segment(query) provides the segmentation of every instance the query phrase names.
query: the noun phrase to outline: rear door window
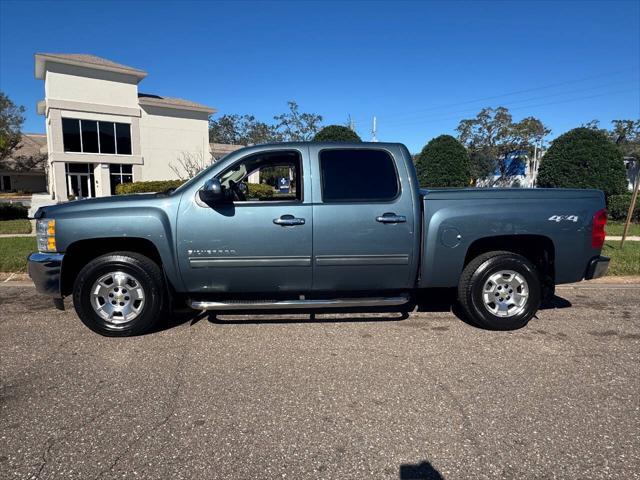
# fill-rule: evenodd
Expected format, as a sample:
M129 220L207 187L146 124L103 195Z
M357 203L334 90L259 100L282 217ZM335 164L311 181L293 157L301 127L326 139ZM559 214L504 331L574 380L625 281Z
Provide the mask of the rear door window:
M339 202L386 202L395 199L399 192L399 184L394 162L390 154L384 150L364 149L327 149L321 151L319 155L322 187L322 198L324 203Z

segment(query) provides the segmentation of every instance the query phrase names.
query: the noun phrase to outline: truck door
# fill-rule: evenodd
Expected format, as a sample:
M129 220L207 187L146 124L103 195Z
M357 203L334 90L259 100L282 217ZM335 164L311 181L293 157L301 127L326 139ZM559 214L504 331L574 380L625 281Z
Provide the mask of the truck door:
M305 189L304 185L311 185L303 177L309 175L308 149L290 147L253 153L239 159L212 175L219 179L224 188L232 188L236 193L234 202L210 206L203 204L197 194L182 200L178 215L177 254L185 287L191 292L278 292L310 290L312 279L312 230L313 224L310 188ZM277 188L285 178L288 189Z
M313 209L313 250L314 262L313 289L317 291L332 290L351 291L390 290L411 288L414 284L417 270L417 257L419 237L415 208L417 185L412 184L415 175L409 173L402 158L403 151L394 145L388 146L356 148L317 146L311 145L310 152L312 167L314 204Z

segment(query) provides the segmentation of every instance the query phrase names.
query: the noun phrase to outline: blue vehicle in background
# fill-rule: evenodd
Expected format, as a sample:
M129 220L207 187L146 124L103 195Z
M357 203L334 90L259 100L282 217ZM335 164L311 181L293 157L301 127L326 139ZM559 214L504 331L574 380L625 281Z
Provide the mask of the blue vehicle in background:
M75 309L86 326L103 335L118 336L138 334L149 329L176 305L185 304L194 309L221 312L270 312L410 311L424 292L454 291L466 317L490 330L523 328L556 285L604 275L610 259L600 256L605 234L606 213L603 192L592 190L496 189L459 189L425 190L419 187L411 155L403 144L391 143L286 143L254 146L235 151L172 192L98 198L45 207L36 212L38 251L29 257L29 273L41 293L52 296L60 307L65 296L72 296ZM291 173L290 188L268 197L251 197L247 182L252 173L286 169Z

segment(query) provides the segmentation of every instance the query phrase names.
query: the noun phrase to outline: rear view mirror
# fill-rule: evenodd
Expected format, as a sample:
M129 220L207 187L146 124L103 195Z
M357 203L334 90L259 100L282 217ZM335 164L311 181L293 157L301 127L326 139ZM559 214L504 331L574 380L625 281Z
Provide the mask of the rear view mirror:
M199 197L203 202L208 204L217 203L221 202L224 198L224 193L219 179L213 178L206 181L203 187L199 192Z

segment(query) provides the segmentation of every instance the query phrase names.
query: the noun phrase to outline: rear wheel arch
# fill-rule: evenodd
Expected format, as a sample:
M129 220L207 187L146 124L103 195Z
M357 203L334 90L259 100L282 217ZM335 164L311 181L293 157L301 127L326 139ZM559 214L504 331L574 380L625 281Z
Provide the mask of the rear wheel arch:
M538 271L531 261L522 255L504 250L485 252L472 259L465 267L460 277L457 294L459 304L469 320L484 328L500 330L510 330L524 327L538 310L542 296L541 279Z
M526 235L505 235L485 237L478 239L471 243L466 253L463 268L480 255L494 251L505 251L517 254L523 256L535 266L540 276L544 291L543 297L547 297L552 296L555 283L555 246L551 238L543 235Z

